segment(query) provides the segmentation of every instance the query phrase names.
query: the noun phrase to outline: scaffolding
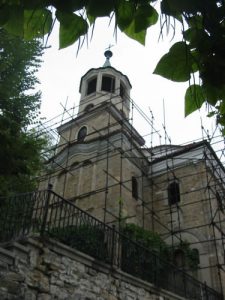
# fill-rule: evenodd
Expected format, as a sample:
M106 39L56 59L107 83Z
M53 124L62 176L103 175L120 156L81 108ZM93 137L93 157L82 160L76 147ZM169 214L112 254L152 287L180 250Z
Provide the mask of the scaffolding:
M155 119L153 113L149 108L149 117L129 96L125 97L131 108L129 118L124 114L124 102L121 97L122 110L113 111L116 105L112 102L114 95L109 93L108 100L98 107L92 109L85 113L90 118L97 113L104 114L105 122L102 128L92 127L92 131L86 136L84 141L80 142L74 134L74 127L79 125L78 107L67 108L63 105L63 114L44 122L40 123L36 131L40 134L50 136L52 143L51 149L47 149L43 154L47 162L48 169L39 177L40 188L44 188L50 183L61 185L57 193L84 209L85 208L96 216L94 212L87 206L93 201L101 202L97 209L102 222L109 224L115 224L119 229L125 223L135 223L144 228L159 233L163 239L175 248L178 243L187 240L191 248L195 249L199 252L201 260L198 271L200 273L209 270L211 284L220 292L225 292L225 214L225 195L224 140L218 130L214 130L211 136L202 125L202 137L198 140L180 145L173 145L164 123L161 130L155 129ZM76 161L70 159L75 156L73 150L79 145L86 144L86 150L96 140L101 141L101 150L87 152L82 160ZM78 179L88 173L92 174L92 181L84 187ZM68 193L73 177L77 188L74 194ZM68 129L66 135L58 129L66 124ZM176 198L171 203L168 202L169 192ZM101 177L101 185L95 182ZM85 199L89 199L88 205L85 207ZM63 155L63 160L58 158ZM135 130L136 126L140 134Z

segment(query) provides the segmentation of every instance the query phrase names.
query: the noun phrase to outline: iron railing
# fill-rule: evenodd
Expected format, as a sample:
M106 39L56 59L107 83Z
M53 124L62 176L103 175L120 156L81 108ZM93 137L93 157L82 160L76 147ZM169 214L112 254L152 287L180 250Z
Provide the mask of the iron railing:
M197 280L168 262L164 261L155 253L135 242L116 230L115 227L110 227L77 207L74 204L58 195L50 189L43 191L39 191L8 198L0 198L0 242L2 243L18 239L33 233L37 233L42 236L47 235L91 256L104 262L115 266L126 272L149 282L160 288L163 288L186 298L191 299L201 299L214 300L223 299L222 295L206 285Z

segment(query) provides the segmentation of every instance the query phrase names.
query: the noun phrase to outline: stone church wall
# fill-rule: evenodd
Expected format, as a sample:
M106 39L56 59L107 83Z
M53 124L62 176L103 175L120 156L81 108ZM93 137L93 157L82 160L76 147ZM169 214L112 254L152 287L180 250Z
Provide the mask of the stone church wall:
M28 238L21 243L21 241L0 249L0 299L3 300L92 300L160 300L184 299L164 290L159 290L148 283L112 267L104 264L86 255L53 240L41 240L38 238Z

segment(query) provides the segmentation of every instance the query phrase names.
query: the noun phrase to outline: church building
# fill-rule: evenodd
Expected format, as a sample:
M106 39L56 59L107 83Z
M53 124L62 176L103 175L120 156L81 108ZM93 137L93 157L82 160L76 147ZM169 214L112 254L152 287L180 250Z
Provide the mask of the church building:
M47 184L52 184L53 191L106 224L115 225L118 230L126 223L133 223L145 229L159 233L165 242L173 247L182 241L188 243L198 256L198 270L190 274L219 292L225 291L225 222L225 181L225 171L223 166L209 142L205 140L180 146L176 145L157 145L150 148L145 146L145 141L132 124L132 108L134 104L130 97L132 87L128 77L118 70L111 66L110 59L113 53L109 49L105 53L106 60L103 67L89 69L81 78L80 85L80 100L78 113L76 117L58 127L59 141L54 155L48 162L50 173L40 184L40 188L46 188ZM175 262L178 267L185 267L182 250L176 252Z

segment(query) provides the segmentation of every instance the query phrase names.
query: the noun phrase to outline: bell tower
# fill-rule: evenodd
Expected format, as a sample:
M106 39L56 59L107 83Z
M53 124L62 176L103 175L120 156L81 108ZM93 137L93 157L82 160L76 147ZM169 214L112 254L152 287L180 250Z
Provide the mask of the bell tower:
M111 51L107 50L104 54L106 58L106 60L103 67L90 69L86 74L82 76L80 83L80 91L79 89L81 95L78 115L85 113L92 109L97 107L106 102L116 106L117 109L127 118L129 118L130 106L129 98L130 96L131 85L127 76L122 73L111 66L110 59L113 55Z
M122 73L111 66L110 59L113 53L108 49L105 53L105 62L103 66L99 68L92 68L86 74L82 76L80 83L80 102L77 116L57 128L60 138L56 154L53 158L52 166L54 175L50 180L53 185L54 191L104 222L108 223L113 222L117 224L121 223L123 217L136 215L139 204L138 200L141 195L142 191L140 179L142 174L141 169L137 164L143 164L142 160L136 161L135 157L141 157L145 158L141 148L145 142L144 140L129 121L130 105L130 95L131 85L127 76ZM123 180L127 184L120 185Z

